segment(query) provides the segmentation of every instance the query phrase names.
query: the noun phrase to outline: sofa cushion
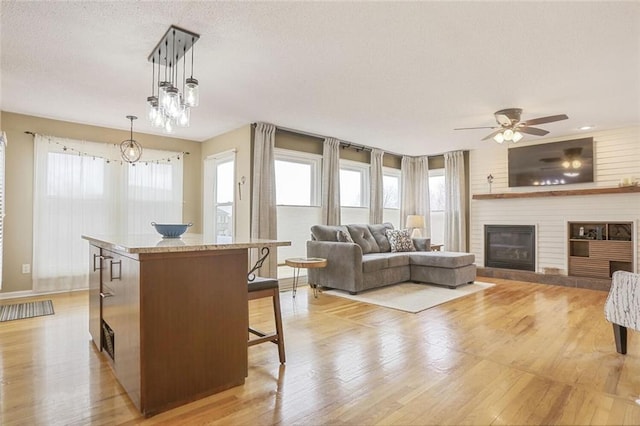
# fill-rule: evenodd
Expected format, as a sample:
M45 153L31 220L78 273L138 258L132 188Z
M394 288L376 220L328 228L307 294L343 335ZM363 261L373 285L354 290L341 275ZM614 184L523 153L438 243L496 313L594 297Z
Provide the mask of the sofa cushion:
M341 230L337 231L337 241L340 242L354 243L354 242L349 232L345 229L346 230Z
M312 239L319 241L331 241L336 242L338 241L337 236L337 231L343 231L347 232L347 227L340 225L336 226L322 225L313 225L311 228Z
M359 245L362 249L362 254L375 253L380 252L380 249L375 239L371 233L367 225L363 224L352 224L346 226L354 242Z
M369 229L376 241L378 245L381 252L391 252L391 247L389 241L386 235L386 230L393 230L393 224L386 222L388 223L369 225L368 226Z
M371 253L362 256L362 268L363 272L372 272L379 271L384 269L389 268L388 255L383 253Z
M388 267L390 268L409 265L410 261L409 253L401 252L394 253L386 253L387 258L388 262Z
M475 255L470 253L454 252L416 252L409 255L411 264L415 265L430 266L444 268L457 268L472 264L475 262Z
M364 273L379 271L389 268L408 266L410 261L408 253L371 253L362 256L362 267Z
M408 252L415 251L415 248L411 239L409 231L405 229L406 230L387 230L386 232L391 248L391 252Z

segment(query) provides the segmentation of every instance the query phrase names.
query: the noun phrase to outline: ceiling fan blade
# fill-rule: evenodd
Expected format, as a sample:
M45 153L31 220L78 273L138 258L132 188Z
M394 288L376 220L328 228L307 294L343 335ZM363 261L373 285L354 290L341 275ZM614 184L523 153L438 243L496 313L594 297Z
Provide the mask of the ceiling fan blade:
M525 133L538 136L543 136L549 133L548 131L542 129L530 127L521 127L517 129L519 131L523 133Z
M561 115L556 115L552 116L542 117L534 119L528 120L523 123L522 124L526 126L533 125L548 123L568 119L568 116L564 114L559 114Z
M487 140L492 138L499 133L503 131L503 130L501 127L500 129L493 132L487 136L482 139L482 141Z
M486 126L482 127L474 127L456 128L452 130L464 130L481 129L493 129L498 128L495 126Z

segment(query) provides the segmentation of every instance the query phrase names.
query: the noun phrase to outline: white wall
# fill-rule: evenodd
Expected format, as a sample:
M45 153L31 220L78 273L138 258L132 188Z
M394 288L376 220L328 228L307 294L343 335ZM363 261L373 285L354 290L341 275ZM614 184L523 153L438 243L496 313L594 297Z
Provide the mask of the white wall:
M470 200L470 249L476 256L476 264L484 267L484 224L512 224L535 225L537 235L536 272L544 273L546 268L558 268L562 274L567 275L567 221L633 221L635 225L635 271L639 271L640 257L640 193L614 194L504 199ZM559 187L531 187L509 188L507 169L507 146L491 142L481 149L471 151L469 157L470 179L470 195L489 193L488 174L493 175L492 193L526 192L573 189L616 187L622 178L631 177L640 181L640 127L635 127L608 131L577 134L571 137L540 139L527 143L519 143L518 146L554 142L584 137L594 136L594 183L570 185Z

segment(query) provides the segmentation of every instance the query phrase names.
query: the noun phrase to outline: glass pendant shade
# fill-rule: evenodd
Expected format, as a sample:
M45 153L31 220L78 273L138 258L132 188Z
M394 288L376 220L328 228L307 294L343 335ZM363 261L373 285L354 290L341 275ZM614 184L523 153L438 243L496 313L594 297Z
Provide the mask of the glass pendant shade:
M176 127L190 127L190 109L199 105L199 81L193 77L194 65L194 45L199 40L200 35L172 25L156 45L147 58L152 64L151 96L147 97L147 116L153 127L159 128L165 133L174 133ZM187 77L187 57L190 61L190 77Z
M147 98L147 114L148 120L152 123L153 123L156 117L159 112L158 107L158 100L156 96L150 96L148 97Z
M163 128L164 132L168 134L172 134L175 132L175 128L174 119L169 117L166 117Z
M492 138L498 143L503 143L505 139L502 133L498 133Z
M162 108L163 107L165 106L167 101L166 96L166 90L172 85L167 81L163 81L158 83L158 98L159 104Z
M152 122L151 123L153 127L161 128L164 127L165 117L164 113L164 109L158 106L156 108L155 106L156 112Z
M185 102L187 106L193 107L197 107L199 104L199 89L198 80L194 78L187 78L185 84L186 88L185 89Z
M181 127L189 127L190 123L190 108L186 104L182 104L180 113L177 118L177 125Z
M523 138L523 134L517 131L515 131L512 139L514 143L519 141Z
M174 87L169 87L171 88L166 89L166 93L165 98L166 99L164 107L166 112L168 116L172 118L176 118L180 111L180 100L179 93L178 89Z
M129 163L134 163L141 159L142 151L142 146L138 142L133 139L133 120L138 118L134 116L126 116L131 122L131 128L130 139L125 140L121 142L120 147L121 155L123 159Z

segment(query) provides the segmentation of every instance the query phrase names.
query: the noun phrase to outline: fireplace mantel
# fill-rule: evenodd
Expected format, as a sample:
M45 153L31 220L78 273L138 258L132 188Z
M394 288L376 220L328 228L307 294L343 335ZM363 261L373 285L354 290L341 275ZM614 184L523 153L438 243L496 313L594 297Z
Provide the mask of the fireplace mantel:
M640 193L640 186L636 185L634 186L628 186L604 188L572 189L574 190L555 190L547 191L525 192L500 193L490 194L476 194L472 195L472 199L476 200L499 199L524 198L549 197L556 196L598 195L603 194L617 194Z

